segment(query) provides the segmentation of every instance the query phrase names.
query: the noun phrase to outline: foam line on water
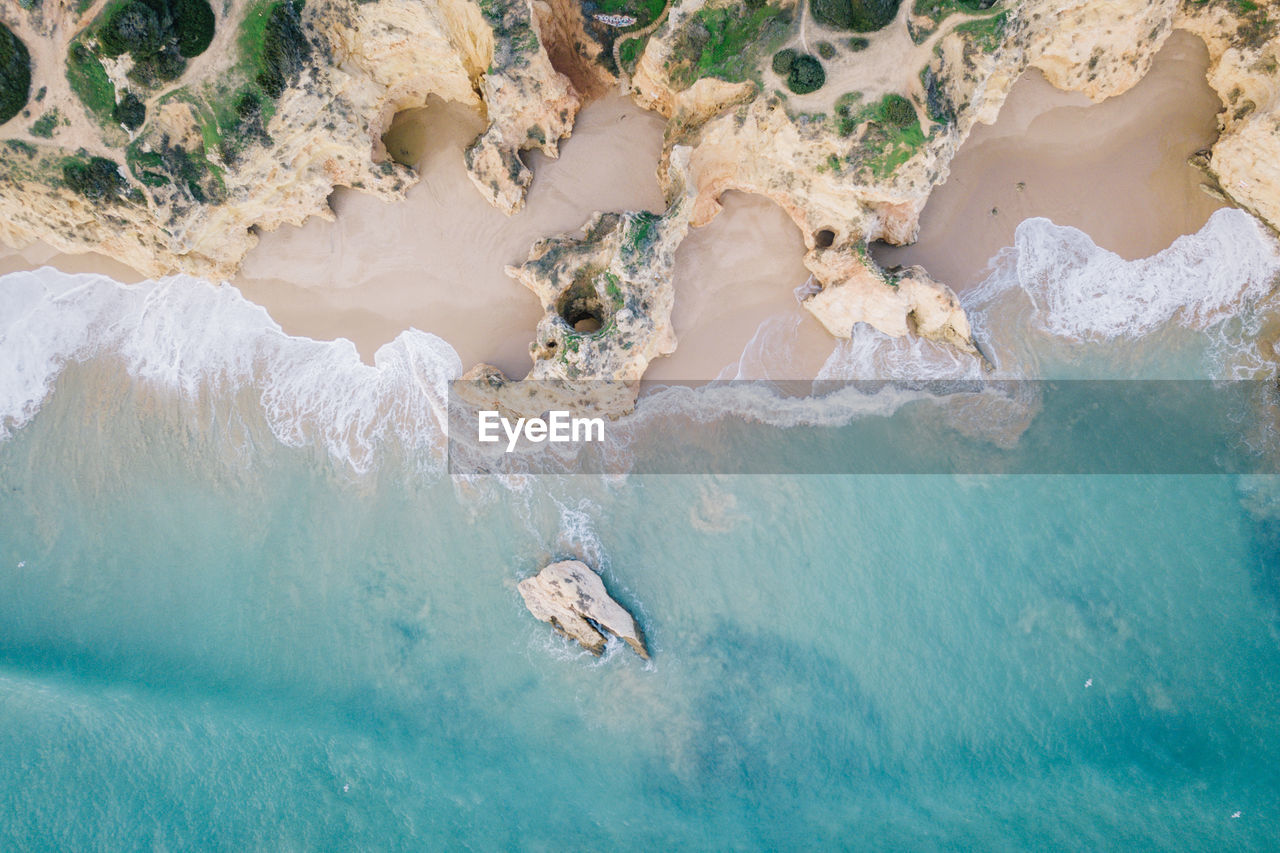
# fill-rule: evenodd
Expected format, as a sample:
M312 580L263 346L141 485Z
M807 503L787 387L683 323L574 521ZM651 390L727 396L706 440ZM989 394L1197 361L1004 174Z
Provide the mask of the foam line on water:
M448 383L462 374L460 358L450 345L436 336L411 328L377 351L372 366L362 363L353 343L344 339L326 342L287 335L263 308L248 301L234 288L181 275L127 286L100 275L73 275L47 268L0 277L0 439L31 420L67 364L103 357L119 357L131 376L193 399L209 389L227 392L253 386L272 434L287 446L318 445L359 472L370 469L380 443L394 438L411 454L441 455Z
M1016 228L1014 245L993 259L993 274L963 299L969 311L979 311L1015 287L1028 294L1034 305L1033 321L1037 328L1052 335L1079 340L1100 340L1141 337L1171 323L1202 330L1268 295L1280 270L1280 246L1251 215L1234 208L1216 210L1199 232L1180 237L1167 248L1147 258L1128 261L1096 244L1085 232L1038 217L1025 220Z

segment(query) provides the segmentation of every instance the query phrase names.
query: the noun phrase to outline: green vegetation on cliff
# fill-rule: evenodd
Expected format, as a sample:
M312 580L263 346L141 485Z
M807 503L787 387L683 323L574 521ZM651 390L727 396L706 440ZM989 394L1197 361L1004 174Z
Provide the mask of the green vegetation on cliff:
M115 88L96 54L78 38L69 47L66 69L69 86L85 106L103 125L112 124L115 104Z
M892 176L894 171L914 155L926 139L913 104L901 94L888 94L876 103L864 104L860 93L850 92L837 99L835 109L836 130L843 136L851 137L858 133L853 152L848 159L851 164L868 169L875 178L883 180Z
M675 40L668 70L672 82L679 88L687 88L700 78L712 77L731 82L740 82L758 78L762 61L787 39L791 24L790 11L758 0L743 1L715 7L703 7L686 24Z
M246 23L241 39L242 56L256 71L254 82L272 100L278 99L289 86L295 83L311 57L311 47L302 28L300 17L304 4L303 0L283 0L272 5L266 15L260 32Z
M994 16L1000 11L997 7L1002 4L1002 0L915 0L908 23L909 33L915 43L922 44L934 33L945 20L955 14L962 14L967 16L982 15Z
M30 92L31 73L29 52L23 42L4 25L0 23L0 124L7 122L23 110L29 100Z
M616 70L613 66L614 44L620 42L618 58L623 70L629 73L634 70L637 61L648 39L647 35L630 35L644 30L661 17L667 6L667 0L581 0L582 17L588 34L603 47L601 60L611 71ZM595 15L612 16L625 16L634 19L633 23L621 26L596 20Z
M185 69L187 60L203 53L212 41L215 25L214 15L208 0L117 0L109 4L100 17L101 22L94 31L102 56L116 57L128 54L134 62L129 77L142 85L151 86L158 82L176 79Z
M905 97L895 94L885 96L871 111L871 120L862 139L862 146L865 153L864 164L877 179L887 179L923 145L925 137L914 107Z
M119 198L126 185L126 181L120 173L119 165L113 160L96 156L88 158L79 157L67 158L62 165L62 177L66 186L83 197L92 201L113 201Z
M137 130L145 122L146 108L142 100L132 92L126 92L114 108L113 117L116 122L131 130Z
M985 53L993 51L999 47L1003 41L1008 17L1006 11L989 17L964 23L956 27L955 32L962 35L972 45Z
M860 32L873 32L881 29L891 22L897 14L901 0L810 0L810 9L815 19L821 24L830 28Z

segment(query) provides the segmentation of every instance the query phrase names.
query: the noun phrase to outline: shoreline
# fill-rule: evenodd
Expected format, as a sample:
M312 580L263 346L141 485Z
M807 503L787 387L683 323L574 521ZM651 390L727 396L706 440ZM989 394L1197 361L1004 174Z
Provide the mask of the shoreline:
M1041 217L1085 231L1097 245L1130 260L1148 257L1168 247L1177 237L1198 231L1215 210L1229 205L1199 190L1207 176L1185 161L1197 151L1213 144L1218 135L1217 116L1222 104L1205 79L1209 58L1204 42L1190 33L1176 30L1156 57L1149 73L1129 92L1096 104L1081 94L1056 90L1039 71L1030 70L1015 84L994 125L977 125L952 162L948 179L934 190L922 214L918 240L910 246L871 245L871 254L883 267L920 265L959 294L981 282L990 260L1003 248L1013 245L1013 232L1026 218Z
M505 264L519 264L537 239L579 229L595 210L663 209L655 172L665 123L620 95L588 103L558 160L527 154L535 175L525 210L509 218L483 201L466 175L461 153L483 124L471 109L438 101L399 116L384 140L397 160L419 163L421 179L401 202L390 204L355 190L337 190L331 200L336 221L316 220L264 234L233 283L248 300L264 307L286 333L318 340L351 339L366 364L381 346L411 326L441 336L458 352L465 369L485 361L518 378L529 369L528 347L541 312L534 296L502 272ZM1156 253L1182 233L1193 233L1221 203L1197 189L1204 177L1185 158L1215 138L1218 100L1204 79L1208 52L1195 36L1177 32L1157 57L1150 73L1130 92L1099 104L1055 89L1035 70L1018 81L994 125L977 127L954 158L949 179L935 190L922 215L919 242L905 248L874 244L872 253L883 266L919 264L960 293L981 281L992 257L1013 243L1013 230L1028 217L1041 216L1083 229L1097 244L1131 259ZM730 192L717 219L692 231L676 254L673 322L680 343L673 355L652 362L645 379L812 378L839 344L792 295L807 280L802 236L782 209L763 197ZM67 272L95 272L132 284L144 278L129 267L99 255L64 256L38 244L19 251L0 252L0 274L47 264ZM1154 126L1161 128L1160 145L1141 144Z

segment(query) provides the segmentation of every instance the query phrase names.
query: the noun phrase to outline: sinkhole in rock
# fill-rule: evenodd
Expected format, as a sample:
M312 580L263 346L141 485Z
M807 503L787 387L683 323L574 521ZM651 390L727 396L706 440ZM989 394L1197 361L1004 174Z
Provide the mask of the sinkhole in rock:
M834 231L830 229L821 229L814 234L815 247L819 249L824 249L829 248L833 245L835 237Z
M558 308L559 315L570 328L579 333L592 333L600 330L604 324L604 307L593 279L585 277L575 282L561 298Z

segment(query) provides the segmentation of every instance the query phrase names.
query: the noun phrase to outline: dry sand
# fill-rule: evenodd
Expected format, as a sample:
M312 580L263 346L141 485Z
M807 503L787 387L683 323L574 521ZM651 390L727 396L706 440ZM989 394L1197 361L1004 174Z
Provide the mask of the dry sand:
M513 376L523 376L531 366L528 350L541 310L533 295L503 273L504 265L522 263L537 238L579 229L595 210L664 209L655 169L660 155L663 121L617 96L594 102L582 111L572 137L563 143L559 161L529 154L535 176L525 209L509 218L485 203L466 176L462 150L484 126L478 116L465 108L434 101L429 107L401 115L387 137L388 149L402 162L418 162L422 177L404 202L389 204L357 191L339 190L332 201L336 222L310 221L301 228L284 228L266 235L248 257L236 284L248 298L265 306L286 331L315 338L347 337L355 342L365 360L408 326L441 335L457 349L465 366L488 360Z
M580 228L594 210L662 209L655 172L664 123L620 97L608 97L586 107L558 162L530 154L535 177L525 210L509 219L486 204L465 176L461 152L482 126L476 114L442 102L401 116L387 139L389 150L401 161L420 164L423 178L402 203L388 204L353 190L334 193L335 222L316 221L264 235L234 282L248 298L263 305L287 332L320 339L350 338L365 359L409 326L439 334L459 350L464 366L490 361L512 376L523 376L529 366L528 346L541 313L532 295L502 273L503 265L522 261L535 239ZM1218 102L1203 79L1207 53L1196 38L1178 33L1160 54L1150 75L1129 93L1099 105L1055 90L1034 72L1016 84L995 126L978 128L953 162L952 174L925 208L919 244L904 248L877 246L874 254L886 264L920 263L959 290L980 280L990 257L1012 242L1016 224L1033 215L1082 228L1100 244L1127 257L1147 256L1200 226L1220 204L1199 191L1200 175L1185 158L1214 140ZM735 377L811 378L835 345L830 335L794 301L793 290L808 278L800 234L781 209L761 197L727 193L720 217L690 235L676 257L674 324L681 343L671 358L655 360L646 378L670 380ZM50 263L63 270L101 272L123 281L139 281L139 274L100 255L63 256L39 246L0 255L0 273Z
M819 322L798 304L793 291L810 276L803 264L804 244L798 229L781 208L761 196L730 192L721 197L725 209L710 224L692 231L678 250L674 274L676 296L672 319L679 343L674 355L652 362L644 378L663 380L688 380L712 378L812 378L831 352L835 342Z
M1082 95L1059 92L1034 70L1018 81L993 126L978 126L953 160L949 179L934 192L923 213L918 242L910 247L872 246L872 255L883 264L920 264L959 292L982 280L988 262L1001 248L1012 245L1015 227L1026 218L1039 216L1086 231L1096 243L1130 260L1148 256L1168 246L1177 236L1198 231L1213 211L1224 205L1200 191L1203 175L1185 160L1216 140L1219 100L1206 82L1207 52L1199 38L1176 31L1159 54L1150 73L1129 92L1095 105Z

